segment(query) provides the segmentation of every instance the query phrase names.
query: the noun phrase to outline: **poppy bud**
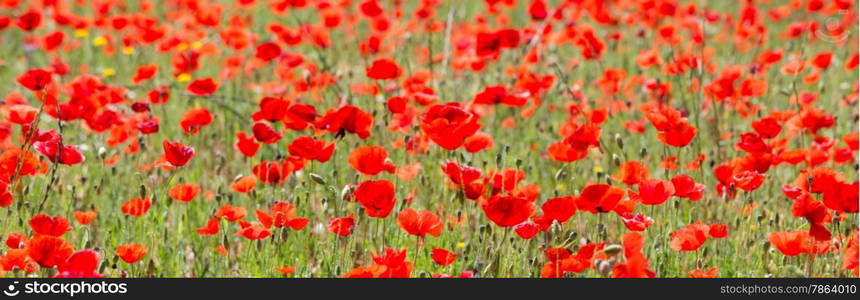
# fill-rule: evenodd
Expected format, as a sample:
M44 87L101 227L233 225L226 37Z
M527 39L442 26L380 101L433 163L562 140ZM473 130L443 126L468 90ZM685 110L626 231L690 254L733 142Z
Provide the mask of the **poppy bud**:
M559 181L564 178L567 177L567 173L563 168L561 169L560 169L556 172L555 177L554 177L556 181Z
M644 147L640 149L640 158L644 158L648 153L646 148Z
M618 155L613 153L612 155L612 159L613 163L616 167L620 167L622 163Z
M520 158L517 158L516 161L516 163L515 163L518 169L519 168L520 168L523 162L524 161Z
M612 269L612 265L609 262L601 260L598 260L596 264L598 270L602 275L607 276L608 276Z
M310 176L312 180L318 184L323 185L327 184L326 183L325 179L319 175L314 173L310 173L309 177Z
M624 146L623 141L620 134L616 133L614 136L614 140L616 144L619 148L623 150Z
M144 185L140 185L139 190L139 197L141 198L145 198L146 196L146 187Z
M622 248L623 249L621 245L613 244L614 245L609 245L604 248L603 252L609 256L614 256L621 252Z

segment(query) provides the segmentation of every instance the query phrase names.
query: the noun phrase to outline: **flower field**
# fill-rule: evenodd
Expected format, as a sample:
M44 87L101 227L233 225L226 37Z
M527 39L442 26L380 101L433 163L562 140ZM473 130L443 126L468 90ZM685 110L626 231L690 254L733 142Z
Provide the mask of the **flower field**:
M858 227L858 3L847 0L756 0L702 1L662 0L139 0L0 0L0 277L706 277L858 277Z

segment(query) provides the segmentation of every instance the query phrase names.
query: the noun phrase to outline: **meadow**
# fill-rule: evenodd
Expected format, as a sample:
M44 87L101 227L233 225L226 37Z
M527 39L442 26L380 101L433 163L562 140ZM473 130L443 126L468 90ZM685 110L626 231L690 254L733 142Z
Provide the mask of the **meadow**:
M746 0L738 1L600 0L296 0L34 1L0 0L0 236L0 277L858 277L858 17L854 0Z

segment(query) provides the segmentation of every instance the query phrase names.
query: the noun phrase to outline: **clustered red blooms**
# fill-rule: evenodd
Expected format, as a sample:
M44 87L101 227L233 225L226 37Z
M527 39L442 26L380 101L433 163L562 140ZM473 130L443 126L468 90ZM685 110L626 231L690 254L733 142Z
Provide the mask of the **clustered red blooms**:
M15 86L0 103L0 206L20 219L20 232L6 232L0 273L51 274L57 277L102 277L107 261L157 266L162 248L149 238L101 230L101 222L177 227L176 222L199 221L185 231L213 244L216 252L234 260L240 249L290 243L291 235L304 234L343 248L361 232L369 248L337 276L383 278L416 276L416 261L431 261L446 273L432 273L433 278L494 276L461 267L488 258L465 255L451 239L469 239L472 247L489 247L485 236L465 237L464 226L502 232L502 246L515 242L541 247L540 277L565 277L591 270L610 277L656 277L655 249L710 255L709 247L766 228L767 246L787 256L803 256L811 264L817 257L841 255L841 268L859 276L857 227L840 227L857 220L860 192L856 168L860 133L839 123L857 124L858 82L828 82L841 73L857 73L856 3L847 0L739 1L726 12L705 4L671 0L579 1L513 0L479 2L480 13L443 22L440 1L419 0L415 9L398 1L183 1L169 4L164 16L150 1L128 4L107 1L79 11L64 1L10 1L0 3L0 40L15 42L27 56L8 59ZM106 191L115 200L107 205L80 201L80 191L72 188L73 209L55 209L74 176L107 166L124 186L137 179L141 190ZM60 55L83 50L106 56L111 63L130 63L115 56L135 54L136 66L122 65L127 74ZM718 258L706 257L682 273L694 278L719 276ZM295 24L274 17L262 22L253 8L264 6L277 17L308 10L320 17ZM360 60L333 63L330 58L354 45ZM558 237L574 228L589 230L579 244ZM76 233L81 226L98 238L93 249L75 249L75 245L93 245ZM129 163L141 174L116 176L117 168ZM275 271L292 276L298 267L277 265ZM39 189L39 208L25 193ZM408 238L416 241L414 250L397 244ZM421 189L441 186L443 192L430 194ZM411 46L428 34L427 45ZM444 38L442 50L430 40ZM232 178L223 187L215 177ZM623 145L648 145L633 151ZM724 218L740 214L748 221ZM717 53L727 47L738 53ZM218 72L205 70L216 62ZM415 53L403 53L407 43Z

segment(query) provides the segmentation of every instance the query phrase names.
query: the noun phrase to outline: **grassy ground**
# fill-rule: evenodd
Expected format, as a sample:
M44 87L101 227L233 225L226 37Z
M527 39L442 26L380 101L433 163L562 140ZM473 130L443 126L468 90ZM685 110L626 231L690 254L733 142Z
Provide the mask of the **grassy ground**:
M733 34L742 4L734 1L693 1L697 8L731 16L735 22L704 22L701 14L688 20L704 26L705 44L694 44L687 32L678 32L679 45L657 43L656 31L636 21L607 27L585 16L571 23L592 26L601 38L617 32L623 37L617 42L608 41L601 60L585 60L572 42L536 41L541 61L525 66L531 73L555 76L554 84L540 95L543 102L529 118L520 116L524 108L485 107L481 131L494 137L493 147L474 154L461 149L448 151L431 144L426 153L410 153L392 144L403 137L417 138L423 132L415 125L397 133L386 129L392 117L385 99L401 90L365 96L350 90L353 84L371 84L384 88L393 81L374 81L366 77L363 69L379 57L392 57L404 71L401 80L423 70L437 74L430 84L441 103L456 101L467 105L486 86L516 82L507 69L520 66L531 46L524 41L517 48L505 50L480 73L451 67L464 50L456 50L460 39L473 40L477 15L488 17L488 28L499 26L482 1L446 1L435 8L434 23L454 29L425 32L422 23L410 21L416 2L403 3L403 20L392 19L392 29L383 42L390 48L379 55L363 56L358 45L369 33L369 23L353 7L342 13L342 25L329 32L332 45L322 49L307 42L282 49L305 56L305 63L291 71L296 77L291 81L275 77L275 63L248 68L246 73L219 80L229 55L252 59L254 46L237 51L225 46L219 34L234 13L254 20L244 30L257 35L257 43L274 39L265 27L274 21L290 28L319 23L319 12L312 6L278 15L262 1L252 8L239 9L233 1L225 1L220 26L177 31L195 12L165 0L146 14L174 27L170 32L182 40L182 46L161 54L155 46L137 45L124 50L114 29L58 27L49 19L32 34L11 26L1 31L0 96L19 91L37 109L40 100L13 81L27 69L48 67L55 56L69 64L70 73L53 80L64 84L83 74L94 74L106 85L128 89L116 109L131 116L129 105L157 86L170 85L170 103L152 106L152 114L162 120L158 134L139 135L116 147L106 146L109 135L92 132L79 120L63 123L63 141L77 147L87 159L83 164L58 167L54 184L49 173L26 177L11 186L15 203L1 210L4 237L13 232L33 234L27 222L38 213L71 218L74 211L95 210L98 216L87 226L73 221L73 230L62 237L77 249L96 249L104 255L99 271L109 277L280 277L276 267L294 266L296 277L337 277L360 265L373 264L371 256L386 247L406 248L416 277L473 270L481 277L538 277L546 260L543 249L565 246L574 252L587 241L619 244L627 229L615 213L593 214L579 210L571 220L527 241L489 221L478 205L450 187L439 167L448 159L485 170L519 168L526 174L522 184L533 183L541 189L536 205L556 196L577 195L588 183L607 182L623 188L625 184L606 178L619 172L617 162L640 160L650 171L651 177L667 180L683 172L708 188L697 203L676 196L659 206L635 208L655 221L644 233L644 253L657 277L686 277L691 270L719 267L719 277L853 276L852 271L841 269L848 237L858 225L857 213L847 213L841 222L826 224L836 240L831 250L809 263L806 255L787 257L767 242L770 233L808 229L808 221L792 216L792 202L780 190L810 166L803 163L772 165L761 188L728 199L717 194L714 166L746 154L734 146L742 133L751 132L750 123L777 110L797 110L799 106L791 98L804 91L819 95L814 106L835 117L835 125L817 132L844 147L840 137L857 131L857 105L843 102L847 95L857 95L857 72L843 69L844 62L857 53L857 20L835 41L780 38L789 25L800 20L826 21L835 18L798 9L777 22L766 15L784 2L756 3L767 31L764 44L740 50ZM314 161L278 185L259 184L249 193L232 192L230 185L259 162L284 158L290 141L315 132L287 130L281 142L262 146L255 157L245 158L233 145L238 131L250 132L258 101L269 94L254 85L263 83L293 85L311 64L335 77L333 84L289 94L323 113L345 101L374 115L374 125L367 140L350 133L339 139L327 132L317 138L337 142L333 157L326 164ZM595 84L607 68L624 69L628 75L623 84L635 75L672 85L669 105L689 112L689 123L699 129L691 144L681 148L664 146L638 106L649 99L639 83L632 83L630 92L607 97ZM365 181L347 162L351 150L364 145L384 146L397 168L420 163L420 173L409 181L384 172L372 178L392 180L396 187L397 206L387 218L368 218L358 203L343 201L344 186ZM758 76L769 84L766 95L744 99L761 109L745 118L729 105L713 104L701 89L689 90L693 82L711 83L726 66L741 65L748 69L763 50L783 49L784 59ZM612 99L628 107L611 112L602 126L601 144L581 160L568 163L554 161L545 154L549 145L562 139L557 130L569 117L566 103L586 103L596 108ZM247 208L247 221L255 222L254 209L268 209L277 200L296 205L296 215L311 220L305 229L273 228L271 237L257 241L234 235L240 225L222 219L220 233L210 237L196 233L223 203ZM192 79L212 77L221 83L214 96L190 96L172 71L171 60L182 49L205 49L212 46L216 53L202 57ZM460 225L447 224L440 236L420 240L397 226L396 213L406 208L433 210L445 220L462 216L466 221ZM681 252L669 249L671 232L696 222L728 224L728 238L709 240L697 251ZM706 54L708 69L673 75L636 65L635 58L644 49L655 49L666 63L677 53ZM779 67L795 53L806 60L823 51L833 51L833 63L814 84L801 82L808 70L796 76L782 75ZM197 153L188 165L168 171L157 168L143 172L140 167L162 156L162 140L173 140L194 147ZM558 33L566 21L532 21L527 13L528 1L516 1L516 7L502 10L513 28L539 28L548 23ZM178 124L187 108L206 107L214 114L214 121L194 135L185 134ZM50 52L23 45L29 36L43 36L55 30L65 31L68 48ZM211 193L209 200L202 194L189 203L169 199L168 190L178 183L195 183ZM345 216L354 212L357 224L349 237L336 236L326 229L329 218ZM115 248L128 243L141 243L149 250L142 260L129 265L116 257ZM140 218L122 214L121 205L140 194L153 198L151 209ZM141 64L157 64L160 70L154 79L136 85L131 76ZM445 248L459 255L451 266L439 266L430 258L432 248ZM857 180L855 162L838 164L830 160L821 165L835 169L849 183ZM813 135L783 133L788 149L810 148ZM634 4L612 3L614 14L639 20ZM21 146L19 125L13 125L6 150ZM627 131L624 121L646 120L644 134ZM677 156L679 168L667 171L659 165L666 156ZM106 45L93 42L102 35L110 36L116 53L105 54ZM55 119L42 114L40 130L58 129ZM702 152L707 157L698 171L684 168ZM25 3L3 10L0 15L14 16L26 11ZM69 11L80 16L94 16L89 6L73 6ZM608 277L595 268L567 276ZM129 2L126 11L115 7L109 15L133 13L139 9ZM137 154L123 151L134 138L141 144ZM53 276L52 268L43 268L29 276ZM659 23L680 25L684 18L666 18ZM430 64L424 52L442 58ZM571 88L585 96L579 100L570 96ZM179 20L165 19L169 12L178 12ZM354 26L347 23L347 15L360 19ZM392 1L381 1L389 16ZM110 167L104 161L116 156L119 160ZM5 276L25 276L24 272L9 272ZM413 103L419 115L426 107ZM414 192L412 203L401 201ZM516 126L504 126L510 116ZM222 245L228 254L215 251Z

